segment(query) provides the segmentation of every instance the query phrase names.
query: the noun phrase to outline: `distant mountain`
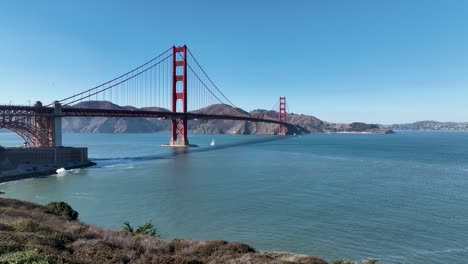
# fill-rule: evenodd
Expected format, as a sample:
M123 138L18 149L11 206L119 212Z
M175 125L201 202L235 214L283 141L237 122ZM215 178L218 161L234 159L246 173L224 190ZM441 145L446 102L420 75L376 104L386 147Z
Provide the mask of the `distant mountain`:
M391 130L431 130L468 131L468 122L454 122L420 121L412 123L385 125L369 124L358 122L348 124L327 122L310 115L287 113L287 122L296 126L289 129L289 133L303 134L306 133L376 133L381 134L394 132ZM165 132L170 130L170 121L161 119L149 118L121 118L99 117L63 117L62 128L64 132L77 133L146 133ZM244 121L220 120L190 120L188 126L189 133L232 134L276 134L278 130L278 125L265 123L256 123ZM238 113L238 112L258 118L273 119L278 119L279 113L276 111L270 111L259 109L248 112L239 108L235 109L229 105L215 104L195 111L195 113L216 114L220 115ZM120 106L107 101L85 101L72 106L74 107L85 108L133 110L140 109L132 106ZM154 107L146 107L141 110L154 111L169 112L170 110L164 108ZM8 130L0 128L0 133L11 132Z
M63 132L70 132L101 133L149 133L170 131L170 121L166 120L151 118L120 118L98 117L67 117L63 119ZM342 124L330 123L321 120L313 116L301 115L291 113L287 115L287 122L296 126L289 128L288 133L292 134L321 133L385 133L388 131L381 128L377 125L361 123ZM245 121L223 120L190 120L188 126L189 133L228 134L274 134L278 133L278 125L274 124L249 122ZM279 113L275 111L270 111L258 109L250 112L240 109L235 109L229 105L219 104L215 104L195 111L193 112L198 113L223 115L240 113L258 118L271 119L278 119ZM138 108L130 106L119 106L110 102L104 101L86 101L73 106L73 107L106 109L120 109L125 110ZM167 109L154 107L142 109L150 111L170 111Z
M327 133L352 133L373 134L391 134L395 133L394 131L388 128L381 127L380 125L374 124L368 124L360 122L354 122L349 124L341 123L326 123L324 128L324 132Z
M266 123L258 123L246 121L222 120L196 120L194 121L190 121L188 129L193 133L203 133L226 134L278 134L278 125ZM257 110L250 112L240 109L235 109L231 106L220 104L215 104L193 112L206 114L229 115L235 115L239 113L257 118L272 119L276 120L278 117L278 113L273 111ZM306 134L310 132L299 124L293 123L297 126L289 128L288 132L292 134Z
M151 133L169 130L170 125L169 120L162 120L146 118L124 118L102 117L64 117L62 123L62 129L64 132L79 133ZM72 106L74 107L85 108L121 110L139 109L131 106L119 106L110 102L104 101L86 101ZM154 111L170 111L166 109L155 107L145 108L143 110Z
M155 118L124 118L102 117L65 117L62 121L62 131L72 133L146 133L165 132L170 130L170 120L159 119ZM313 116L299 114L287 113L287 122L295 126L288 128L288 133L293 134L322 133L384 133L387 131L382 129L377 125L370 125L362 123L342 124L330 123L319 119ZM258 123L246 121L222 120L190 120L188 124L189 133L227 134L278 134L278 125L266 123ZM278 119L279 113L275 111L268 111L259 109L249 112L239 108L235 110L232 106L221 104L215 104L195 111L193 112L198 113L224 115L240 113L258 118L271 119ZM132 106L120 106L107 101L85 101L71 107L120 110L139 109ZM141 109L149 111L170 111L167 109L156 107L147 107Z
M468 122L448 122L428 121L418 121L418 122L402 124L395 124L387 126L382 126L395 130L446 130L461 131L468 130Z

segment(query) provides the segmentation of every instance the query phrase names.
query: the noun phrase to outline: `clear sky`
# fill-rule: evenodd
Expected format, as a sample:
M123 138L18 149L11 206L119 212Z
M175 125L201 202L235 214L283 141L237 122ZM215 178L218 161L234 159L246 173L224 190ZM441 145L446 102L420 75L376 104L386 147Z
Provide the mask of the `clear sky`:
M291 112L310 114L327 121L338 122L364 121L388 124L421 120L468 121L468 0L397 0L389 1L361 0L248 1L244 0L228 1L212 0L182 1L27 1L0 1L0 103L26 104L38 100L48 103L102 83L136 66L173 45L187 44L219 87L233 103L247 110L262 108L270 109L279 96L286 96Z

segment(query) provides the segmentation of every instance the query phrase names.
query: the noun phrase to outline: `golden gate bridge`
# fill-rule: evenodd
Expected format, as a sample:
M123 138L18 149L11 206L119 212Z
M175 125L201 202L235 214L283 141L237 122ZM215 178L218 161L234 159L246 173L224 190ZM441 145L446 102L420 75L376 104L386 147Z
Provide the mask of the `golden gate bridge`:
M252 116L234 105L219 89L186 46L173 46L157 56L136 68L100 85L46 105L39 102L32 106L8 105L0 105L0 128L5 128L18 134L23 138L27 147L35 148L44 147L62 147L62 117L137 117L171 119L170 140L168 146L181 147L191 146L188 139L187 124L189 120L197 119L208 120L216 119L271 123L279 125L274 134L281 135L286 135L289 130L293 132L295 125L287 123L286 98L281 96L277 102L279 113L277 119L266 116L261 118ZM124 109L108 109L84 107L82 103L90 100L111 102L115 105L128 106ZM213 103L227 105L228 113L219 114L204 113L201 109Z

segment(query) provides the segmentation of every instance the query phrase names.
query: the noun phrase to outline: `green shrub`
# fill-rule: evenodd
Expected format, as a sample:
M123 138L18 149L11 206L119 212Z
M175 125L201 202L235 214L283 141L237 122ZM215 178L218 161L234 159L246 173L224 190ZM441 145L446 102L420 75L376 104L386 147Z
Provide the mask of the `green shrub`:
M157 230L151 222L147 222L142 225L139 226L135 232L137 234L153 236L160 236L158 235L157 234Z
M130 224L129 221L124 221L126 222L123 222L122 226L122 230L123 230L129 233L134 233L134 229L133 228Z
M72 220L77 220L78 218L78 212L74 210L73 210L71 206L64 202L52 202L46 205L46 213L52 214L60 216L64 216L68 217Z
M129 233L130 233L138 238L145 235L157 237L161 237L160 236L157 232L157 230L151 222L152 221L147 222L142 225L138 226L136 230L132 227L128 221L124 221L121 229Z

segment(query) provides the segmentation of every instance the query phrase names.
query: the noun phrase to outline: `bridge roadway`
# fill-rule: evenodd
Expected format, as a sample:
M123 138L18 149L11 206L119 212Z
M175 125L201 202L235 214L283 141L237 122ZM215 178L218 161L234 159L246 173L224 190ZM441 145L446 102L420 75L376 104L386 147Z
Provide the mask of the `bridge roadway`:
M246 116L224 115L207 114L190 112L183 113L164 111L127 110L115 109L102 109L82 108L62 107L60 115L55 114L53 107L18 106L14 105L2 105L0 108L1 115L30 117L34 116L55 117L61 116L62 117L130 117L153 118L171 119L176 118L183 118L185 117L190 120L197 119L202 119L211 120L215 119L222 120L232 120L269 123L285 125L286 126L294 126L291 124L272 119L266 119Z

